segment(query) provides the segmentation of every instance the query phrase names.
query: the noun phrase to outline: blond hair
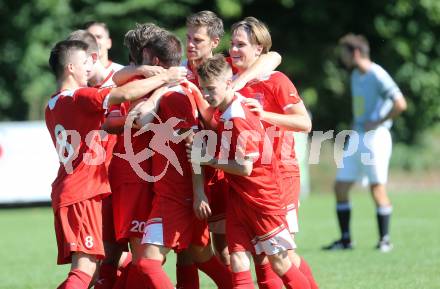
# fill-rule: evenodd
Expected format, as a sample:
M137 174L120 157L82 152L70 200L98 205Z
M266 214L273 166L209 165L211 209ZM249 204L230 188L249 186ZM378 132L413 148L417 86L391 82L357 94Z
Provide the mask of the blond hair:
M231 34L235 31L240 28L244 29L248 35L251 44L257 45L261 45L263 47L262 54L269 52L272 45L271 35L266 25L254 17L246 17L241 21L234 23L231 28Z

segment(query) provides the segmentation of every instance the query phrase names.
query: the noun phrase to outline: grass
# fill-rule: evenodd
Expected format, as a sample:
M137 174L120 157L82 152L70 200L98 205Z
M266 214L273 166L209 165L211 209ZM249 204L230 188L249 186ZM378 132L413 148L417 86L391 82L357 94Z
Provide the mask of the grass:
M300 220L301 232L297 237L298 252L308 260L322 289L409 289L414 288L429 289L440 288L440 211L438 207L440 194L435 192L391 193L395 209L392 221L392 237L395 248L390 254L382 254L373 249L377 241L377 234L374 207L367 193L354 192L353 197L353 232L356 248L349 252L323 252L318 248L331 241L338 235L334 213L334 200L330 194L313 194L302 202ZM56 266L56 248L51 208L28 208L26 209L8 209L0 210L0 226L2 233L0 240L1 253L0 278L0 288L9 289L40 289L55 288L64 279L69 268L68 266ZM170 255L165 268L172 278L175 278L174 268L175 257ZM202 278L202 288L215 288L209 280Z

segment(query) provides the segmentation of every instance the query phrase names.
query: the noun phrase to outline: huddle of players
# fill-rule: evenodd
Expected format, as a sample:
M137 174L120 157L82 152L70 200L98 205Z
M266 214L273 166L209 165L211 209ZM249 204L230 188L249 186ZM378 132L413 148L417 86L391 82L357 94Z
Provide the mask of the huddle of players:
M247 251L253 255L259 288L318 288L306 262L294 252L293 233L297 232L297 216L299 185L299 171L294 154L292 131L310 131L311 123L306 110L294 86L284 74L272 71L279 63L279 55L269 51L272 42L267 27L255 18L248 17L232 26L230 57L226 59L221 55L212 55L223 33L223 22L211 11L202 11L187 17L187 71L181 68L182 46L177 36L153 24L142 24L127 32L124 41L133 64L115 73L111 78L117 86L102 85L110 80L104 72L100 54L103 44L94 45L87 32L75 31L67 40L57 43L51 52L49 62L57 78L59 91L50 98L46 111L46 123L62 163L52 193L58 249L58 264L73 263L68 278L57 288L89 288L94 274L99 275L94 288L175 288L161 266L171 248L178 253L177 288L199 288L198 269L202 270L221 288L254 288ZM216 150L209 159L195 157L197 144L193 134L201 129L213 131L217 136ZM134 164L126 158L131 152L141 158ZM115 135L117 139L102 136L101 128ZM132 255L122 254L129 242ZM153 181L145 181L146 177L161 176ZM215 252L210 244L208 221ZM115 157L105 159L112 151ZM154 120L154 113L162 123Z

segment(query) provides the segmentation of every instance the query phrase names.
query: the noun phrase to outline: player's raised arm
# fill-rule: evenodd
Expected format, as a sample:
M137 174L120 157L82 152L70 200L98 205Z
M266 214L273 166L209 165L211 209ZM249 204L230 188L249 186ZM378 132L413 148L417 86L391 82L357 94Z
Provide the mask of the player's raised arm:
M281 63L282 58L280 54L274 51L270 51L266 53L261 55L260 55L256 61L247 69L238 74L236 79L232 82L233 88L236 91L242 89L248 82L252 80L260 77L269 73L277 68Z
M146 79L136 80L119 87L113 88L109 95L108 101L108 105L118 104L126 101L130 101L135 100L145 95L161 86L165 84L173 84L184 79L186 75L186 71L183 69L175 67L176 68L166 70L161 73Z
M119 86L124 84L136 77L141 77L148 78L159 74L167 70L162 67L158 66L142 65L129 65L116 72L113 76L113 82Z

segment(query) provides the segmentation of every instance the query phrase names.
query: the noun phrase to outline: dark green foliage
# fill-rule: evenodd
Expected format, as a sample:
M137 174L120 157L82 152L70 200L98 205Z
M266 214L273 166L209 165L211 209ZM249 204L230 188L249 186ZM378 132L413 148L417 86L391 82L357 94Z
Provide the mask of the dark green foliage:
M420 133L440 119L440 105L440 44L437 38L440 33L440 2L435 0L394 0L385 2L380 0L359 1L341 0L279 0L275 1L229 0L204 1L198 0L163 1L155 0L103 1L80 0L74 1L40 0L18 1L6 0L0 4L0 14L3 26L0 32L1 69L0 86L0 120L42 119L46 100L55 89L55 84L47 66L49 50L55 42L63 38L73 29L80 28L82 23L91 20L107 22L111 32L114 44L109 57L120 63L126 63L127 53L122 44L123 34L137 22L153 22L174 30L184 40L184 28L185 18L189 13L207 9L217 12L225 21L226 30L236 21L245 16L252 15L263 20L269 25L273 38L273 49L280 52L284 58L280 69L290 76L296 85L313 115L315 130L339 129L348 128L351 120L351 100L349 96L348 75L338 64L336 46L338 39L347 32L362 33L370 40L372 59L389 71L402 89L409 102L409 109L396 123L397 139L415 144ZM220 50L226 50L229 44L228 34L222 43Z

